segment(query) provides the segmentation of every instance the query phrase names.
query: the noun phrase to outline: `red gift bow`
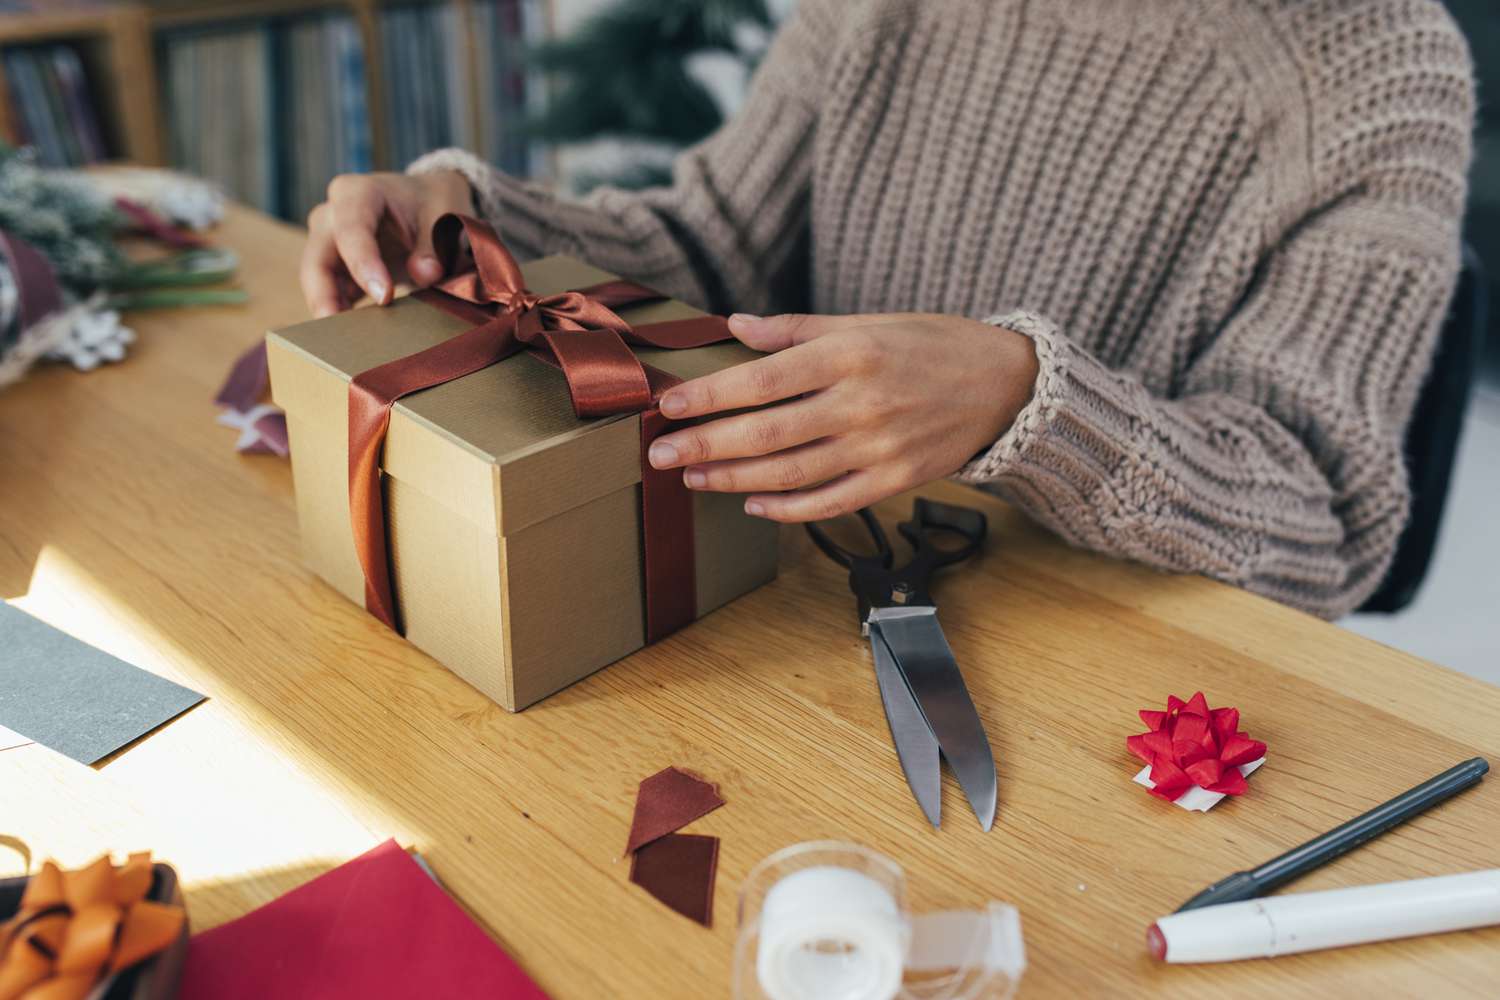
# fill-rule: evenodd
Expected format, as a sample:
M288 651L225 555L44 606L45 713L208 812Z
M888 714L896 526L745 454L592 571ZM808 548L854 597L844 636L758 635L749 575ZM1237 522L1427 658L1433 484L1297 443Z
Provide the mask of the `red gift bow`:
M1169 694L1166 711L1140 710L1139 715L1149 728L1149 732L1128 737L1126 747L1150 766L1151 794L1173 802L1195 785L1211 792L1233 795L1243 794L1248 786L1238 767L1263 758L1266 752L1266 743L1251 739L1238 729L1240 714L1236 707L1210 709L1201 690L1187 702Z

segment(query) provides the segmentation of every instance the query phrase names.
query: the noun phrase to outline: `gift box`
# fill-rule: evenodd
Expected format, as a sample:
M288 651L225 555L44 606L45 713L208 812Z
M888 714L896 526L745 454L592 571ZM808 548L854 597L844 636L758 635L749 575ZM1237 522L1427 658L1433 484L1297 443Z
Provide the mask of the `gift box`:
M383 522L395 621L409 640L512 712L527 706L654 640L647 614L667 602L652 590L650 575L676 574L689 606L679 619L699 617L775 577L777 525L743 514L743 497L703 492L652 501L658 534L676 533L676 541L643 534L643 475L680 490L680 471L665 475L644 466L643 417L638 411L579 417L570 394L579 379L523 349L508 357L390 404L374 500L383 502ZM286 411L304 561L349 599L379 613L367 565L380 563L358 534L363 513L351 513L351 381L471 331L497 313L535 335L549 294L608 285L616 277L571 257L553 256L518 266L525 292L476 305L436 291L403 298L384 308L362 308L270 333L267 343L273 398ZM753 358L754 352L731 341L688 349L633 348L656 384L662 376L689 379ZM705 314L675 300L616 305L612 313L643 334L657 324L699 319ZM487 299L474 276L443 287L471 289L470 300ZM645 419L665 425L653 410Z

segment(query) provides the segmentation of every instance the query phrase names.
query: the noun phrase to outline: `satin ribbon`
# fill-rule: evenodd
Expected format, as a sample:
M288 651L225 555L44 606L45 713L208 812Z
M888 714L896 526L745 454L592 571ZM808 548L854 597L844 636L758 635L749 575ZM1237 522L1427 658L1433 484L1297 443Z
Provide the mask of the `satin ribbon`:
M61 289L50 261L27 242L0 230L0 259L11 269L19 294L19 330L25 330L63 306Z
M724 318L705 316L632 328L613 309L665 299L659 292L622 279L550 295L538 295L526 289L520 267L490 225L467 216L447 214L434 223L433 243L449 274L454 270L460 235L467 236L474 267L415 295L422 301L476 324L473 328L428 349L362 372L351 381L348 399L348 476L350 509L355 545L365 577L365 607L388 626L400 632L392 588L379 464L393 404L403 396L471 374L523 350L563 371L575 413L581 418L641 412L642 526L647 642L655 641L693 620L696 615L691 496L678 471L655 471L644 458L650 442L670 425L654 406L661 393L681 380L640 362L628 345L676 349L697 348L730 338Z
M176 226L140 202L123 196L115 198L115 205L118 211L129 220L136 231L155 239L165 245L183 249L194 249L206 247L208 242L187 229Z
M130 854L126 864L117 869L106 855L82 870L63 872L50 860L28 881L18 913L0 925L0 1000L83 1000L102 978L127 968L166 949L180 935L185 918L183 909L146 900L154 875L149 852Z
M1266 743L1252 739L1238 729L1240 714L1236 707L1210 709L1202 692L1197 692L1186 702L1174 695L1169 695L1166 711L1142 710L1138 713L1150 731L1127 738L1127 749L1151 766L1151 794L1174 802L1195 785L1208 791L1228 795L1242 795L1249 786L1238 768L1266 756Z

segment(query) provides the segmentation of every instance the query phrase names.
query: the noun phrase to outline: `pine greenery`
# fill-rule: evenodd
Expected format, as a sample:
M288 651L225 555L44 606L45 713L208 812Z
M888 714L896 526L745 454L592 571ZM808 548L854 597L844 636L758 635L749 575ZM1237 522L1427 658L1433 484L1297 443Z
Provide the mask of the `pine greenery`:
M112 240L119 223L113 204L80 176L38 167L27 154L0 146L0 228L28 242L50 260L61 284L76 294L86 294L103 285L125 267L125 259Z
M711 92L687 70L689 58L700 53L718 52L744 58L737 39L746 26L769 30L774 22L765 0L621 0L587 20L570 36L541 44L532 51L532 60L552 78L548 108L533 120L530 131L539 138L555 142L578 142L601 138L640 140L682 147L707 136L723 123L723 115ZM649 168L615 180L630 187L657 180Z

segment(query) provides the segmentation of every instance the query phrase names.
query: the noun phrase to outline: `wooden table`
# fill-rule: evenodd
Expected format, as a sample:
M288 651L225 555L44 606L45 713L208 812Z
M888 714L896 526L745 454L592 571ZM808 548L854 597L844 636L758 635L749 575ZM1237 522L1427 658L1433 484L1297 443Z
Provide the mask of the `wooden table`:
M251 305L132 316L142 338L127 362L86 375L50 366L0 395L0 596L90 642L207 694L209 701L94 770L33 745L0 753L0 831L73 865L103 852L150 848L179 867L195 927L218 925L391 836L425 854L445 884L548 991L560 998L727 996L738 887L750 867L778 847L819 838L859 840L900 859L919 908L971 907L993 898L1020 906L1030 963L1022 996L1165 996L1494 995L1500 978L1500 928L1222 967L1161 967L1145 955L1144 928L1214 878L1265 859L1476 753L1500 762L1500 691L1271 603L1200 578L1167 576L1068 549L1001 503L947 484L928 492L985 507L992 538L980 561L938 586L943 621L994 743L1001 781L998 826L982 835L950 779L945 789L947 826L935 833L919 814L898 768L842 575L790 530L779 581L519 715L509 716L300 567L290 472L283 460L235 455L232 432L216 425L210 397L232 358L266 329L305 316L295 277L300 232L237 209L219 235L241 253ZM1157 800L1129 781L1137 764L1123 749L1140 709L1195 690L1242 709L1245 727L1272 748L1248 795L1198 815ZM714 928L707 931L675 915L629 883L621 855L638 780L672 763L717 780L729 804L688 829L722 837ZM1316 889L1500 866L1500 777L1298 883ZM910 508L904 498L883 506L888 521Z

